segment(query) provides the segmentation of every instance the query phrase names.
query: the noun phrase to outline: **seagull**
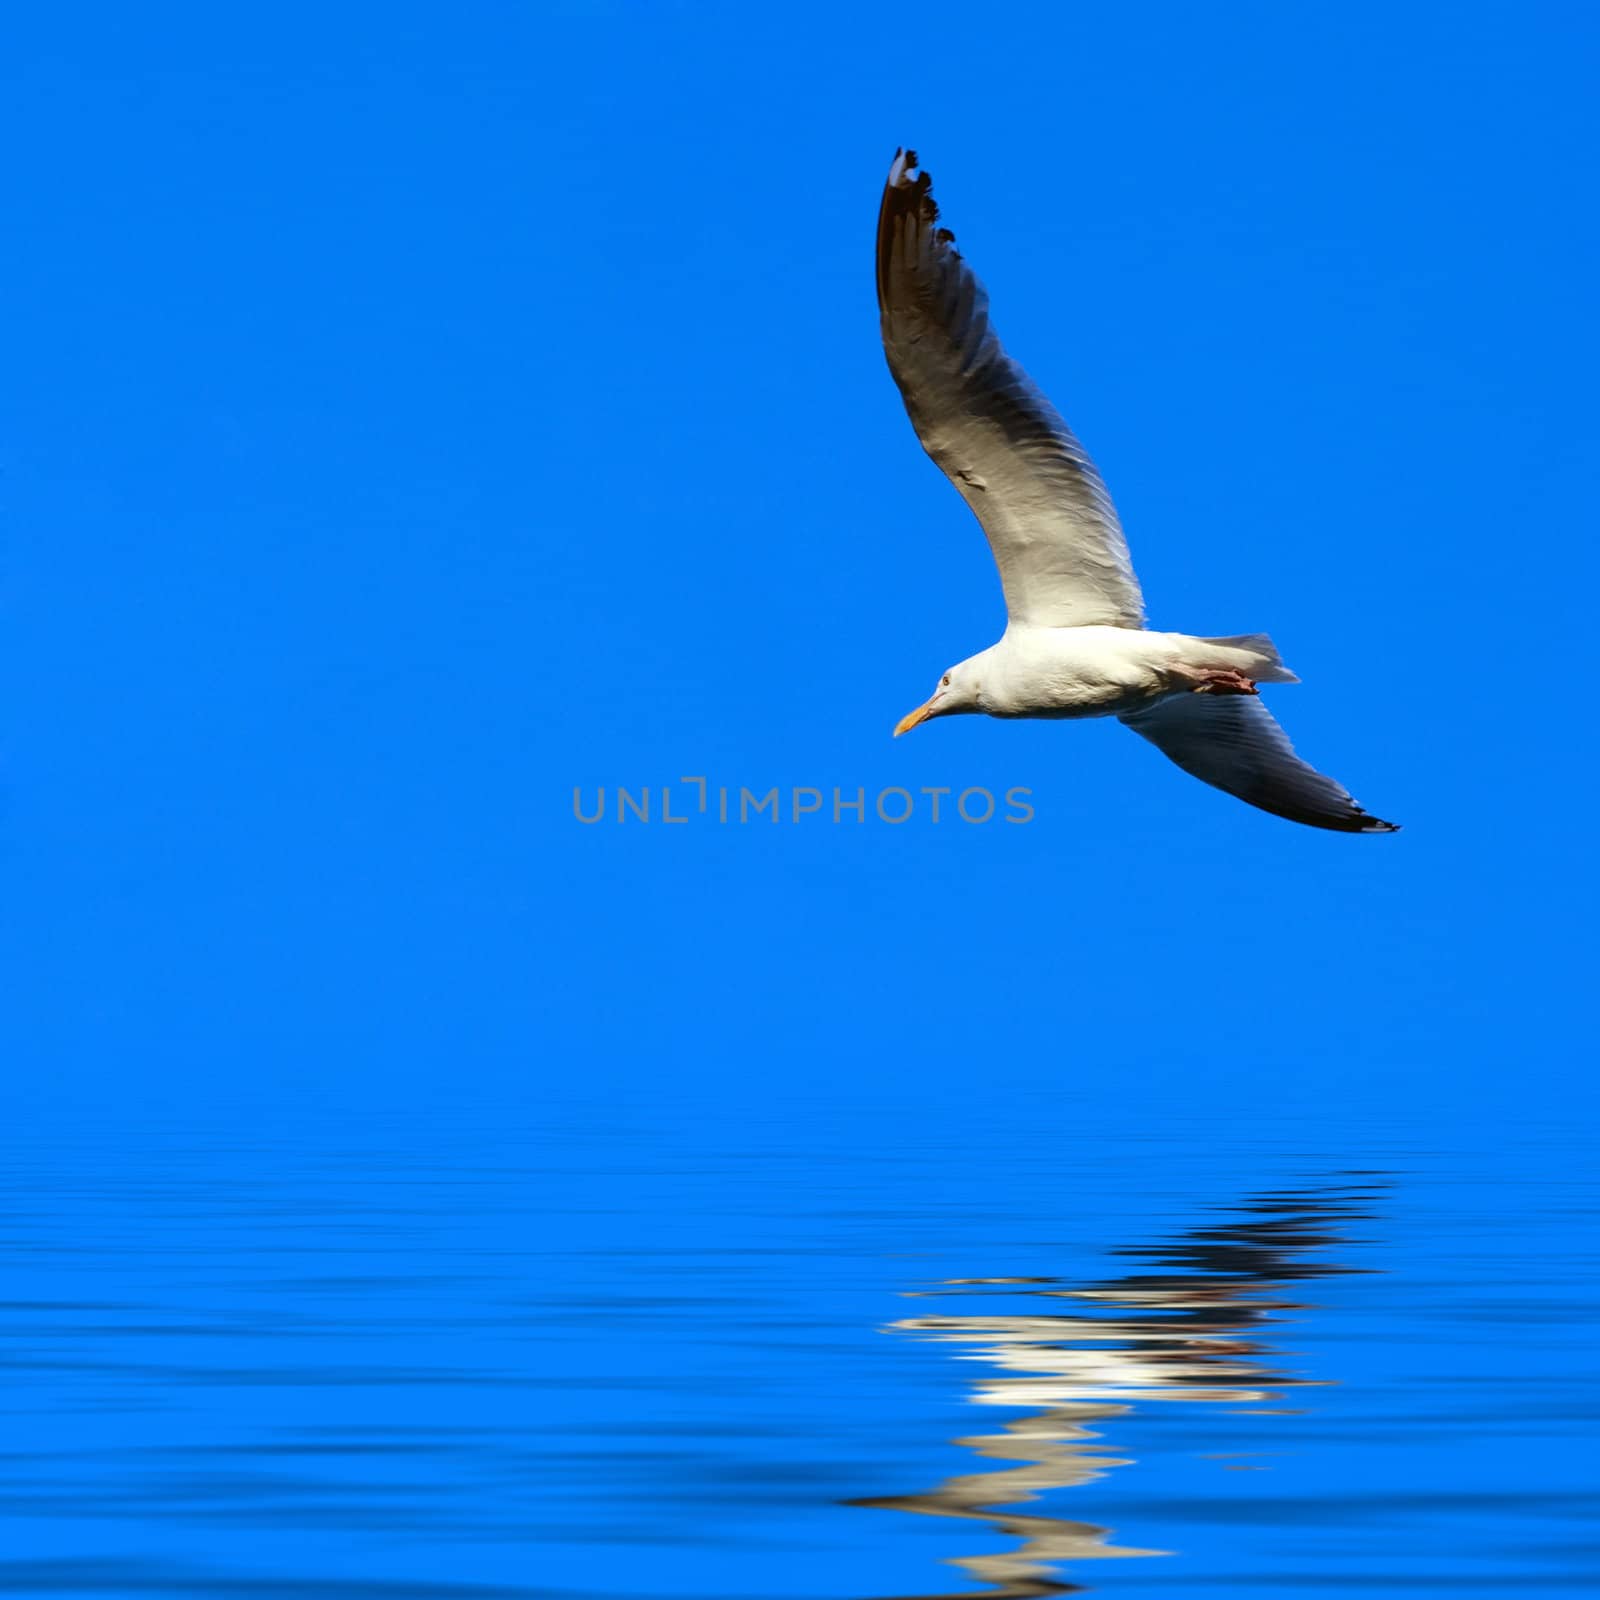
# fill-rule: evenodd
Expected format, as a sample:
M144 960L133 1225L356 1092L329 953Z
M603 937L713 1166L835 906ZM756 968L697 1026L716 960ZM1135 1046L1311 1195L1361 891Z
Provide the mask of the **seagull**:
M911 150L897 151L883 193L877 235L876 272L883 349L922 447L978 517L998 566L1009 620L1001 640L945 671L932 696L895 726L896 736L938 716L980 712L997 717L1077 718L1114 716L1194 777L1267 812L1310 826L1351 833L1388 833L1398 828L1364 811L1341 785L1304 762L1258 696L1258 684L1297 683L1267 634L1206 637L1146 629L1142 595L1113 502L1093 462L1050 402L1006 353L989 320L987 294L940 221L930 179Z

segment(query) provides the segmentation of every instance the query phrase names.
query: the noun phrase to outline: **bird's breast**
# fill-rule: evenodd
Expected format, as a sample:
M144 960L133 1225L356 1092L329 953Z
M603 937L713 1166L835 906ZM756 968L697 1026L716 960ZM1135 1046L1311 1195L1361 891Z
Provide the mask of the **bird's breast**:
M1098 627L1011 630L996 651L987 708L994 716L1064 718L1119 715L1142 707L1168 690L1166 657L1154 636L1139 630Z

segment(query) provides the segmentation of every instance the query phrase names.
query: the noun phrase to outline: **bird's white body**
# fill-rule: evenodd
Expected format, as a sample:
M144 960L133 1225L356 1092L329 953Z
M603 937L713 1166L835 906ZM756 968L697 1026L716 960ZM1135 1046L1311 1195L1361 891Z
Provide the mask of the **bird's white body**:
M1012 622L998 642L951 670L956 685L967 684L979 710L995 717L1081 718L1131 715L1174 693L1191 693L1209 677L1234 673L1253 681L1292 682L1295 676L1283 668L1269 642L1260 636L1226 640L1116 626L1042 627Z

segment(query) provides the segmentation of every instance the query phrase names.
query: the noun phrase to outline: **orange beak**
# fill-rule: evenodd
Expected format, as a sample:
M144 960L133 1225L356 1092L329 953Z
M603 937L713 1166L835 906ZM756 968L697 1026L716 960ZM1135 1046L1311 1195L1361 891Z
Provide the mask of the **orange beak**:
M933 700L930 700L900 720L894 730L894 736L898 737L926 720L933 714Z

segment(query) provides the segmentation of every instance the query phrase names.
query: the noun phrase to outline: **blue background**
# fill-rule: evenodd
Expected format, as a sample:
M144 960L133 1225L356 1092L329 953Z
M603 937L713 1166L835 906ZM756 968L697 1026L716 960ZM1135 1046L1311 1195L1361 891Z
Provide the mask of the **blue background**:
M726 1426L773 1430L777 1373L830 1450L940 1448L961 1420L944 1354L898 1369L873 1332L909 1273L1106 1272L1101 1254L1272 1186L1445 1160L1392 1230L1391 1300L1330 1324L1319 1370L1371 1379L1345 1437L1372 1448L1319 1481L1566 1481L1579 1446L1520 1434L1519 1370L1561 1417L1577 1357L1561 1332L1514 1356L1534 1288L1559 1324L1574 1262L1591 1262L1581 1151L1541 1141L1590 1129L1594 570L1600 226L1593 201L1600 24L1580 6L785 7L550 5L35 8L13 23L1 84L11 161L3 501L9 540L10 1105L19 1305L78 1307L82 1325L29 1330L23 1348L115 1461L122 1405L189 1396L194 1450L232 1449L288 1417L247 1339L300 1319L307 1416L370 1422L350 1361L390 1362L385 1414L422 1426L462 1412L393 1373L525 1362L576 1414L648 1354L675 1383L721 1384L718 1311L661 1344L594 1310L629 1272L748 1293ZM998 636L1000 591L978 528L914 439L879 351L869 255L883 174L904 143L917 147L1008 342L1095 454L1120 508L1155 625L1208 634L1269 629L1304 684L1270 692L1298 747L1404 832L1359 839L1299 829L1203 788L1117 726L950 719L890 740L945 667ZM369 1548L241 1489L237 1521L122 1463L160 1518L67 1535L35 1503L19 1559L140 1552L246 1570L253 1539L290 1576L525 1580L511 1545L431 1561ZM572 792L676 784L687 774L735 788L1030 787L1029 823L577 823ZM666 1565L622 1549L600 1583L581 1551L555 1576L582 1592L840 1593L935 1584L885 1552L894 1518L854 1512L857 1558L754 1579L700 1562L712 1515ZM1455 1433L1398 1467L1373 1416L1458 1367L1508 1407L1498 1456L1463 1456ZM448 1273L474 1251L496 1254L494 1296L565 1274L571 1346L477 1350ZM907 1455L894 1469L791 1480L790 1530L825 1506L960 1470ZM1492 1276L1505 1320L1453 1344L1420 1310L1430 1272L1465 1302ZM111 1334L160 1346L147 1367L73 1365ZM351 1277L274 1277L281 1252L338 1252ZM477 1421L529 1427L534 1390L508 1387ZM105 1298L156 1307L133 1331L93 1321ZM652 1490L599 1459L595 1479L644 1504ZM675 1415L644 1383L635 1422Z
M14 531L12 811L30 1094L513 1089L542 1074L748 1086L752 1074L951 1083L972 1067L1038 1082L1205 1073L1278 1091L1372 1076L1401 1099L1494 1091L1507 1071L1565 1096L1585 930L1596 413L1595 22L1581 7L1027 9L1011 14L658 6L398 6L222 15L204 7L72 8L25 18L5 69L14 161L6 501ZM878 349L869 260L880 181L898 142L917 145L1009 342L1095 453L1118 501L1156 623L1204 633L1269 628L1305 683L1271 696L1300 747L1405 834L1352 840L1295 828L1202 789L1118 727L952 721L888 739L946 665L997 637L1004 613L982 536L912 436ZM1029 785L1039 814L1029 826L581 827L573 786L665 784L689 773L742 785Z

